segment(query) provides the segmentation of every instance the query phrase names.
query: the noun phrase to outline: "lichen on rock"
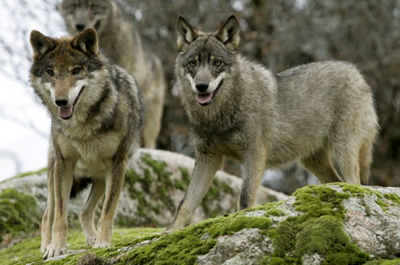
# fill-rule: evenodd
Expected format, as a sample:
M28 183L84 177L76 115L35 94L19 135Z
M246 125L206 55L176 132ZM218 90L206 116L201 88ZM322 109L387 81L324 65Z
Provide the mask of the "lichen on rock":
M13 189L5 189L0 192L0 250L2 245L4 246L10 244L16 237L23 238L27 236L36 234L40 225L41 216L38 210L36 199L32 196L21 193Z

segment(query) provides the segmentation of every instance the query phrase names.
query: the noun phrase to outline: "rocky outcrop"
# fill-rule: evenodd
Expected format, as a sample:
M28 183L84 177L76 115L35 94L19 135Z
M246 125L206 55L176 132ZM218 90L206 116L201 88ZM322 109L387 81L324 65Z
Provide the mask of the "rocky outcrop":
M400 264L400 231L400 188L365 187L356 185L338 183L305 187L296 191L294 195L283 201L259 205L239 212L217 216L186 227L168 235L151 234L151 229L146 229L142 238L138 229L116 230L113 237L113 248L83 251L78 239L70 240L71 255L62 258L63 264L205 264L255 264L354 265L358 264L377 265L391 265ZM17 259L24 254L21 262L41 264L40 254L25 254L20 245L14 255L11 249L0 254ZM154 233L162 230L153 229Z
M194 164L194 159L183 155L166 151L141 149L131 161L126 176L123 193L120 198L115 224L121 227L143 226L152 227L165 227L171 221L188 185ZM241 184L241 179L221 171L218 172L208 193L195 213L192 223L198 222L207 218L236 211L236 202L239 195ZM29 209L24 209L24 203L22 203L18 214L22 216L30 214L30 210L34 208L36 228L40 225L41 215L46 207L47 189L46 170L30 175L26 175L8 180L0 184L0 197L5 190L9 194L21 194L32 198L35 207L31 205ZM89 188L70 201L69 208L69 224L71 228L79 228L78 215L88 195ZM257 204L285 199L286 195L260 186L257 199ZM10 238L10 229L1 229L0 236L7 234L7 238ZM9 217L3 217L3 223L7 223ZM24 226L21 222L22 230Z
M134 245L120 260L132 264L150 264L157 262L168 264L173 261L177 263L190 264L309 264L317 265L322 264L382 264L383 260L391 260L389 264L400 264L400 260L393 260L400 256L400 188L365 187L347 184L332 184L319 186L309 186L296 191L293 197L281 202L262 205L236 213L207 220L178 231L170 235L155 238L144 245Z

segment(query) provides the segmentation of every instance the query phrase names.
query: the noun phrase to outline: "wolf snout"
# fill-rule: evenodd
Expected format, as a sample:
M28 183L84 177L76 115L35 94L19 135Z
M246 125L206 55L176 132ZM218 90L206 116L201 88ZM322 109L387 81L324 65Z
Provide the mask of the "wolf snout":
M208 89L209 85L209 83L203 82L196 84L196 88L199 92L203 93L204 92Z
M85 27L85 25L83 24L76 24L76 28L79 32L83 30Z
M63 107L67 105L68 104L68 100L62 99L58 99L60 100L55 100L55 104L59 107Z

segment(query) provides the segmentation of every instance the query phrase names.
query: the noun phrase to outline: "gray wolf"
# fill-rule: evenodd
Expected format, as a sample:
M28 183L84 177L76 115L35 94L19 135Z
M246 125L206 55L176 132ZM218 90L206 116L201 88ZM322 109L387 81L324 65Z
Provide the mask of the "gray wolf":
M114 0L63 0L59 6L59 10L65 21L68 30L70 34L75 34L88 27L94 27L98 32L100 48L118 65L126 70L136 79L143 94L147 116L143 136L143 147L150 148L155 148L157 137L160 131L166 87L167 87L161 62L157 56L148 49L131 20L123 13L121 8Z
M261 65L243 58L238 51L240 26L236 17L232 15L216 33L204 33L194 28L181 17L177 19L178 45L179 53L176 60L176 75L180 92L181 102L189 118L191 129L192 143L195 149L196 163L188 189L178 208L175 218L165 232L171 232L188 224L194 211L209 188L216 171L221 168L224 156L232 158L244 164L243 184L237 206L238 210L252 206L265 168L279 168L294 162L298 162L317 177L322 183L345 181L351 183L367 183L370 174L369 170L372 159L372 149L378 130L377 117L373 104L373 97L370 89L357 69L351 63L330 61L306 64L280 73L274 74ZM337 162L340 176L333 166L333 159Z
M41 250L46 258L65 254L67 250L67 208L72 187L77 187L86 177L92 180L92 187L87 201L80 214L80 221L88 244L96 248L110 247L114 217L125 174L128 161L140 144L140 137L143 124L144 109L138 87L134 79L123 69L111 64L99 51L96 30L89 27L76 36L57 39L48 37L35 30L31 32L30 41L34 53L32 66L30 72L30 80L35 92L49 111L51 118L51 137L48 158L48 197L47 206L42 220L41 243ZM97 232L94 225L94 211L99 201L105 193L105 198Z

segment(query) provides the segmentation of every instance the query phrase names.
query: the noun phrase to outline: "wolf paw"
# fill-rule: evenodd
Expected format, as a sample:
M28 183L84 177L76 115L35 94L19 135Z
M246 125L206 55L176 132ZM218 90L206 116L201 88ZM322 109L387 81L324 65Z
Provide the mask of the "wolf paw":
M67 249L66 247L62 248L58 248L50 246L48 246L45 251L44 256L43 254L43 259L53 258L54 257L66 254L67 253Z
M96 243L93 245L93 248L107 248L111 246L111 243L98 243L100 244Z
M86 237L86 241L87 245L92 246L94 246L96 241L96 237L88 237L90 236Z
M41 253L43 253L47 250L48 246L49 245L42 245L40 249Z
M167 235L173 232L174 231L170 230L167 229L163 231L162 230L161 235Z

